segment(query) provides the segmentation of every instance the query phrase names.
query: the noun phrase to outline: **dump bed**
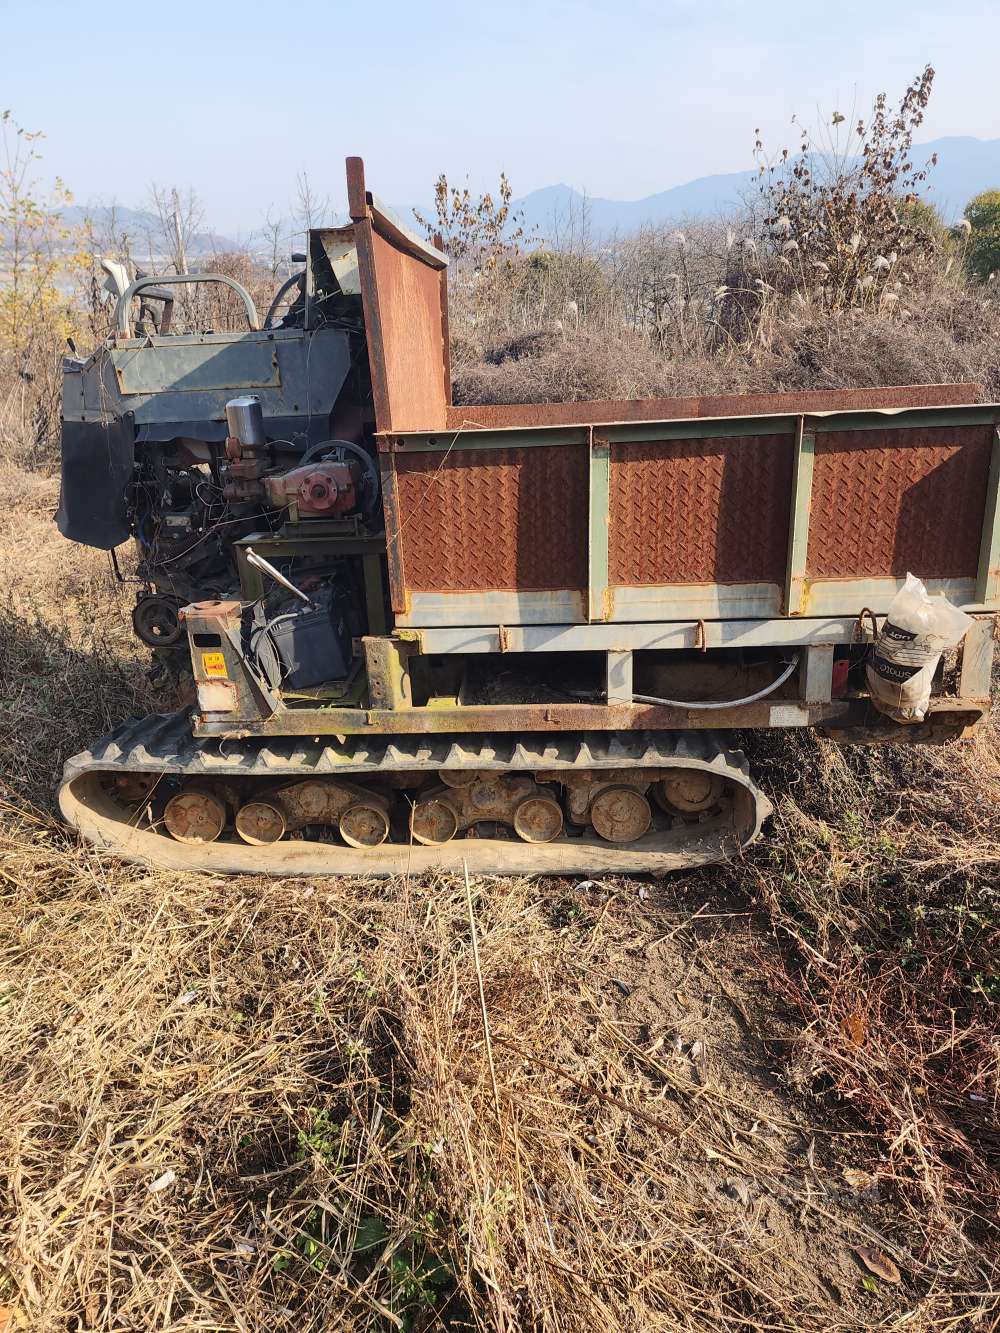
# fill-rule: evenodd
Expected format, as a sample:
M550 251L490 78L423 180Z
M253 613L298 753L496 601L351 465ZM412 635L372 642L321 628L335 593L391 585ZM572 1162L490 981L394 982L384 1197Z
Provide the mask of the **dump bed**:
M390 540L398 545L392 589L397 622L405 625L642 622L653 620L857 616L865 607L881 615L909 570L962 607L993 610L997 603L996 550L997 408L972 406L851 411L851 394L836 394L826 411L796 411L794 402L769 415L660 420L392 435L385 440L384 472Z
M454 407L450 401L445 257L395 225L365 190L359 161L353 158L349 181L365 308L384 489L392 603L397 626L421 629L614 625L619 647L651 646L650 622L703 622L702 642L714 621L804 621L803 638L843 639L865 608L881 616L909 571L965 609L995 612L998 602L997 502L1000 407L980 404L980 388L971 384L644 401ZM432 642L456 652L459 640L440 636ZM574 641L606 645L607 636ZM782 642L798 637L785 625Z

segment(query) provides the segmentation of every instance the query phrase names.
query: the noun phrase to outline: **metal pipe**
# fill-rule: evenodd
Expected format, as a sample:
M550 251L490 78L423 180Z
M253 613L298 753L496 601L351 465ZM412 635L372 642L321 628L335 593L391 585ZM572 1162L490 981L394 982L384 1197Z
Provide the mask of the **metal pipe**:
M220 283L232 289L239 297L243 304L248 326L252 331L260 330L259 318L252 298L244 286L230 276L214 273L183 273L170 275L139 277L123 292L116 305L114 318L118 335L127 338L133 337L130 309L132 298L145 289L160 286L167 287L179 284L200 283ZM169 294L165 293L158 299L162 299Z

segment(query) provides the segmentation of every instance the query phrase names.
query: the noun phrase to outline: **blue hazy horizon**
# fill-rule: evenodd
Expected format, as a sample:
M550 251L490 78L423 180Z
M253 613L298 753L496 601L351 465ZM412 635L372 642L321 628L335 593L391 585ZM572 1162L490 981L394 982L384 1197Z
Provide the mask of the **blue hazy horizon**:
M427 202L439 171L482 190L506 169L517 196L560 182L608 199L633 200L712 173L750 170L754 129L775 149L796 143L790 118L827 125L834 110L853 120L883 88L894 101L929 60L938 72L921 140L964 134L1000 138L1000 101L992 97L993 63L1000 38L1000 5L959 0L945 8L926 0L809 4L626 0L613 9L594 0L519 0L497 9L443 0L431 9L387 0L375 8L301 0L280 8L254 0L175 1L169 8L82 5L48 0L38 7L6 5L1 20L8 54L0 103L22 126L43 131L41 177L60 176L79 202L143 206L151 183L196 190L214 229L245 232L272 214L293 213L298 172L307 171L315 193L343 209L343 157L352 152L365 157L370 184L389 201Z

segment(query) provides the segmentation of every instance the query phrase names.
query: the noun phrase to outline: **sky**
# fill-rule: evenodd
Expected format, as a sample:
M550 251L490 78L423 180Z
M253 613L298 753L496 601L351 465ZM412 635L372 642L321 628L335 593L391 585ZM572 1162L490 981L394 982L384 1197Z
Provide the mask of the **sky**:
M633 200L702 175L752 168L753 131L759 126L769 147L794 144L790 118L826 122L835 109L852 119L883 88L895 99L929 60L938 72L921 139L960 134L1000 138L1000 101L995 92L1000 13L999 0L797 0L617 0L545 0L325 3L320 0L173 0L168 4L87 4L79 0L0 0L0 30L5 50L0 102L23 127L42 131L40 174L61 177L79 202L143 206L152 183L196 190L210 225L225 233L248 233L271 215L293 214L297 174L307 171L314 191L344 209L344 156L364 156L369 187L395 206L428 200L440 171L481 191L506 169L517 195L562 182L597 196Z

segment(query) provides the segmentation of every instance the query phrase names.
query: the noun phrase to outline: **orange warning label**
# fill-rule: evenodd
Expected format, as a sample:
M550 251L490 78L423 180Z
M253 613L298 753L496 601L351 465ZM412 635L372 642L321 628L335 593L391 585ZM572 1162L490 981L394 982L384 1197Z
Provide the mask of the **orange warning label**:
M203 652L202 657L202 665L204 674L209 677L227 677L227 673L224 655L222 652Z

